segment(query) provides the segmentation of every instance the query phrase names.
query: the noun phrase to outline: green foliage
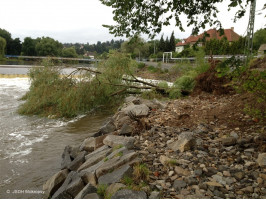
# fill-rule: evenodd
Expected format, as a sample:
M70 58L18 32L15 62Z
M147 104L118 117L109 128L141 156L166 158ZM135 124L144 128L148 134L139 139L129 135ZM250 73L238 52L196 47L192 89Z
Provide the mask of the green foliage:
M145 63L140 63L142 62L138 63L138 69L142 69L145 68Z
M241 88L242 90L247 92L252 93L255 98L255 103L249 104L246 105L245 110L250 115L260 119L265 119L266 115L265 107L266 97L266 90L265 92L266 84L266 72L264 71L253 70L245 72L246 74L242 80Z
M253 44L255 50L258 50L259 49L261 45L266 43L266 29L260 29L258 30L254 33Z
M108 157L106 157L102 160L105 162L109 160Z
M4 57L5 53L6 41L4 38L0 37L0 59Z
M134 182L133 178L132 178L128 176L124 176L121 181L123 183L128 186L132 186L134 183Z
M230 55L243 54L244 48L245 43L244 38L240 37L239 40L231 42L231 45L229 42L226 38L227 37L224 37L220 40L216 39L212 39L208 41L205 42L205 47L204 47L206 54L211 55Z
M37 55L35 47L37 42L37 40L33 39L30 37L26 37L25 39L24 37L24 42L22 44L22 54L26 56L35 56Z
M174 85L181 90L185 91L189 91L190 92L194 89L195 83L195 81L193 77L189 76L185 76L187 75L183 76L182 76L175 81Z
M106 194L106 191L108 186L104 184L99 184L97 188L97 193L101 198L105 198Z
M76 52L75 47L70 47L68 48L64 48L62 51L62 57L73 58L77 58L78 56Z
M165 89L169 88L169 87L166 81L162 81L164 82L161 82L157 85L161 88L165 88Z
M131 57L134 58L144 57L148 57L149 53L149 48L150 44L145 42L144 39L137 35L133 37L128 41L125 41L121 46L121 50L122 52L131 54Z
M141 93L141 97L145 99L161 99L163 96L155 90L151 90L149 91L145 91Z
M63 45L57 41L52 38L48 37L42 37L36 45L36 51L38 56L57 56L61 55L62 49L63 49Z
M185 15L187 19L185 24L188 26L193 26L193 35L198 33L200 28L205 29L206 25L213 27L214 26L221 28L221 23L217 16L219 8L223 2L219 0L191 1L186 0L178 1L165 1L155 0L151 2L147 1L131 0L133 1L115 0L99 0L105 5L113 8L114 19L116 23L115 25L102 25L107 28L108 28L110 33L116 36L124 36L129 37L138 33L142 33L147 34L152 37L161 32L163 26L167 26L170 25L170 20L175 20L175 26L184 32L184 22L180 16ZM237 6L238 8L235 14L235 19L243 17L247 8L249 0L231 0L227 7L229 9ZM199 20L203 15L205 19Z
M98 108L112 108L118 105L122 101L124 94L113 96L111 95L121 89L122 79L123 75L130 75L132 71L137 67L136 62L130 59L125 55L113 52L107 60L99 64L98 69L103 74L98 74L96 78L94 78L89 74L81 74L80 80L73 77L61 77L59 68L49 66L32 68L29 73L29 75L31 82L31 86L29 91L24 98L26 101L19 109L19 114L38 115L47 116L52 115L58 117L65 117L69 118L74 117L80 114L85 113ZM46 61L46 65L50 65L50 60ZM123 82L123 85L132 84Z

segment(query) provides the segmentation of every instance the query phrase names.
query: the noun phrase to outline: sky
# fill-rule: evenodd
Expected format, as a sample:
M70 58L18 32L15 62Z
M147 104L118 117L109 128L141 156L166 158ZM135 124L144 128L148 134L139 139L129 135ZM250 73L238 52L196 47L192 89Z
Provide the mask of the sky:
M113 19L112 8L102 5L99 0L16 0L0 0L0 28L5 29L11 33L13 38L19 38L22 42L26 36L34 38L45 36L51 37L63 43L88 43L92 44L98 41L104 42L113 39L117 40L126 38L117 37L117 38L110 34L107 28L102 27L102 24L106 24L110 25L114 23ZM241 35L245 35L248 22L249 10L247 10L246 15L235 24L233 23L234 11L228 12L227 7L229 0L225 0L223 4L219 5L219 10L220 12L218 16L221 21L224 28L229 28L234 27L235 32ZM156 38L160 38L162 33L166 36L170 36L173 30L175 34L175 37L180 39L188 37L191 33L192 27L185 27L185 32L181 32L172 22L170 26L164 27L161 33ZM264 10L261 15L256 15L255 22L255 31L261 28L265 28L266 20L266 10ZM257 0L256 14L259 14L265 2L264 0ZM182 15L181 17L185 23L187 19ZM142 37L147 40L147 36L143 35ZM212 27L206 27L207 30Z

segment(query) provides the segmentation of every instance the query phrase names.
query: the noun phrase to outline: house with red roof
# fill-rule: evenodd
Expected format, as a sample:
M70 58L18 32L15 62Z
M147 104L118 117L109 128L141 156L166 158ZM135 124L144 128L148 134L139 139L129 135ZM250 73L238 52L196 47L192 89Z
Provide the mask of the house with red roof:
M234 31L234 27L229 28L231 29L224 29L224 34L220 36L220 32L214 28L215 29L210 29L207 31L201 34L196 36L192 35L176 44L176 52L180 53L181 52L184 50L185 46L189 45L190 47L196 43L197 42L198 42L197 46L202 46L203 44L204 43L199 40L202 39L203 39L205 34L207 34L206 38L204 39L208 41L212 39L217 39L219 40L225 37L226 37L229 42L230 43L234 41L236 41L241 37L235 32Z

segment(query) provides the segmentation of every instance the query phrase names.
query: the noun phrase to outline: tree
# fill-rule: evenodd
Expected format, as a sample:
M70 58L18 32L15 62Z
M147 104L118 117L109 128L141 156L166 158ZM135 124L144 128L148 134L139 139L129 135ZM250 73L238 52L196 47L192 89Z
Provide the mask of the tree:
M166 52L170 52L171 50L170 42L168 36L165 41L165 47L164 51Z
M15 38L14 40L12 39L9 45L10 51L9 49L9 54L14 55L19 55L21 54L22 46L21 42L19 38Z
M174 31L173 31L170 38L170 51L175 51L176 44L176 40L174 35Z
M143 39L137 35L129 39L123 43L122 42L121 48L122 52L126 53L130 53L132 57L132 58L141 57L147 57L149 53L149 44L147 43L145 43L144 39Z
M118 25L102 25L108 28L110 32L116 36L121 36L125 35L128 37L141 32L147 34L152 37L161 32L163 24L164 26L170 25L170 21L173 17L175 20L175 24L181 31L185 31L180 17L183 13L187 18L187 26L193 26L192 34L197 34L200 28L204 29L206 25L215 26L221 28L221 21L217 18L218 8L225 1L219 0L204 0L196 1L186 0L164 1L159 0L147 1L133 0L129 1L121 0L100 0L103 4L113 8L114 18ZM252 0L229 0L228 9L235 7L240 7L235 15L235 20L244 16L248 5Z
M261 44L265 44L266 42L266 29L261 29L257 30L254 34L254 38L253 41L254 49L257 50L260 48Z
M25 39L24 37L24 42L22 44L22 54L26 56L36 56L37 54L35 47L37 42L36 40L31 38L32 37L26 37Z
M78 56L76 52L75 47L70 47L68 48L64 48L62 51L62 57L75 58L79 57Z
M4 38L6 42L6 46L5 51L6 54L10 54L11 47L10 46L12 39L11 34L7 31L5 29L1 29L0 27L0 37Z
M163 35L162 35L159 42L158 49L158 50L163 52L164 50L165 52L166 44L164 40Z
M38 56L57 56L61 55L62 50L63 46L62 44L55 40L49 37L42 37L38 43L36 45L36 51Z
M5 53L6 41L3 37L0 36L0 58L4 57Z

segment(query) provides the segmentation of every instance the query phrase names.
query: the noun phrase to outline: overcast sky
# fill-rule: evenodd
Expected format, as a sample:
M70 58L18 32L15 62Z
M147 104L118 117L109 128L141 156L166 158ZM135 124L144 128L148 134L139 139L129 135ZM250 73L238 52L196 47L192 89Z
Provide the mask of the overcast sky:
M114 24L113 19L112 9L101 4L99 0L18 0L1 0L0 13L0 28L5 29L11 33L13 38L19 37L22 42L24 38L28 36L33 38L45 36L51 37L63 43L70 42L91 43L102 42L113 39L119 39L110 34L106 28L102 27L102 24ZM222 22L224 28L234 27L236 32L241 35L244 35L247 27L249 10L247 12L244 18L240 20L235 24L233 22L234 11L228 13L227 8L228 3L225 3L219 6L220 11L219 18ZM162 32L163 32L165 36L169 36L174 29L176 39L177 38L187 38L191 33L191 28L185 28L186 32L182 32L176 28L173 23L173 25L164 28ZM256 15L255 30L266 27L265 26L266 17L265 19L266 11L264 10L262 15ZM265 0L257 0L257 11L262 9Z

